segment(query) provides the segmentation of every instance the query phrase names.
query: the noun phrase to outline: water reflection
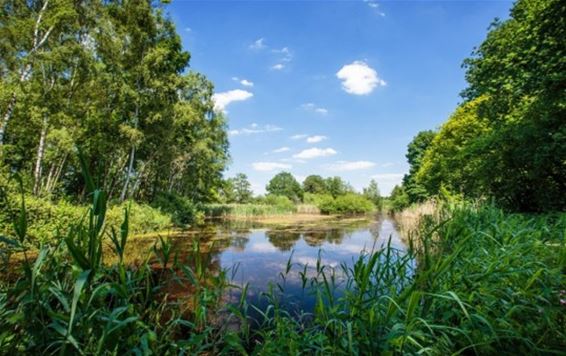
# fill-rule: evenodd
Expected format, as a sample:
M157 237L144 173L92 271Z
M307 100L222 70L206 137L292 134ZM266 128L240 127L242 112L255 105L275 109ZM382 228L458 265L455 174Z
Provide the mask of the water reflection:
M387 218L376 221L357 221L353 223L346 223L341 221L326 223L322 226L294 226L290 228L259 229L255 226L241 224L234 228L225 223L207 227L200 231L193 231L188 235L171 237L179 252L179 261L190 262L190 251L194 251L193 241L199 241L200 250L206 269L212 273L221 269L230 269L231 283L242 286L248 283L248 298L252 303L261 304L258 296L269 288L270 284L278 283L283 284L290 303L308 310L314 301L303 293L301 271L308 277L315 277L318 259L332 274L332 269L336 269L336 278L337 290L341 288L340 265L351 266L361 253L374 251L389 245L404 254L405 247L400 238L393 221ZM291 261L295 267L282 279L282 274L286 269L292 255ZM228 299L235 300L239 298L238 290L231 290Z

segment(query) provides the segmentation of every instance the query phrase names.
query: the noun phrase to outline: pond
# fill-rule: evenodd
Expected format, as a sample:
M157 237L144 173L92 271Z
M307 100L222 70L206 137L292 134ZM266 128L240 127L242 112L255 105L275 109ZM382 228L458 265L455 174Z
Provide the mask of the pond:
M232 284L241 287L248 285L246 297L248 302L261 307L266 302L262 298L262 293L271 290L283 297L287 310L306 311L312 310L315 298L304 291L305 280L318 274L317 265L324 265L326 276L334 275L336 284L335 294L340 294L343 287L340 280L342 267L351 267L361 254L385 248L388 244L400 254L405 254L406 248L399 235L394 221L387 216L368 219L340 219L318 222L314 224L296 224L291 226L267 227L250 223L232 223L226 222L195 231L190 232L193 238L183 235L171 238L179 251L187 251L193 248L189 244L196 239L200 242L201 257L209 271L228 270L227 274ZM227 301L238 302L241 288L230 288L227 293Z

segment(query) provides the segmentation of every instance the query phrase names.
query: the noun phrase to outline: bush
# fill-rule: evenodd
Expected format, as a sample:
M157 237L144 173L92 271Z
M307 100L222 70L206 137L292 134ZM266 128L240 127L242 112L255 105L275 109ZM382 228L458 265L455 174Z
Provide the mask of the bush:
M367 198L361 195L353 193L348 193L334 198L329 194L309 194L311 193L305 195L305 203L313 204L317 206L322 214L357 214L368 213L375 210L374 204Z
M28 234L35 242L47 242L53 239L56 235L63 236L67 234L69 227L83 219L87 211L87 206L73 204L64 200L54 202L47 199L26 195L25 199L27 216ZM123 216L125 207L130 205L130 231L134 234L139 234L164 230L172 226L171 218L159 210L148 205L131 202L127 202L110 207L107 212L106 226L119 229ZM11 235L13 228L11 223L20 206L18 197L11 195L5 207L0 212L0 234Z
M279 195L274 195L270 194L266 196L265 200L265 204L269 205L274 206L282 210L286 210L291 212L295 212L296 208L294 204L288 197Z
M195 219L198 215L199 209L197 205L193 201L186 197L177 194L164 192L157 195L152 204L154 206L171 215L173 223L178 226L184 226L192 224L201 219Z

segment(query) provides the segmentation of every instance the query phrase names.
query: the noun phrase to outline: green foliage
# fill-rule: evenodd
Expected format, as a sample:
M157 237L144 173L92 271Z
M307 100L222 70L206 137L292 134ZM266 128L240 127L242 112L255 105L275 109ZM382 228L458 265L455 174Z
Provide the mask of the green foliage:
M337 176L333 177L329 177L325 179L326 191L330 194L335 198L341 195L348 193L353 192L353 188L346 182L341 178Z
M0 167L20 172L28 189L38 196L76 199L86 188L73 149L74 143L81 143L87 166L112 200L134 198L148 203L160 192L173 192L195 201L214 201L228 158L228 145L225 117L213 110L213 86L202 74L186 71L190 56L182 47L181 39L161 2L141 1L111 2L97 1L75 3L68 0L37 1L8 1L1 6L0 23Z
M372 201L365 196L353 193L346 193L335 198L329 194L309 194L311 193L305 195L305 203L313 204L324 214L362 214L372 212L376 208Z
M233 178L227 179L227 186L232 188L232 199L226 201L229 203L236 203L243 204L248 203L252 200L253 194L250 183L247 176L243 173L239 173Z
M383 202L380 193L377 182L373 178L368 186L368 187L363 189L363 196L370 200L378 210L381 210Z
M479 116L478 110L486 99L480 98L460 106L452 116L443 124L422 158L419 169L413 177L417 184L425 187L429 195L439 195L441 187L455 193L464 192L469 196L480 197L484 192L485 187L481 185L482 179L480 175L484 173L479 168L486 157L477 151L478 140L489 135L490 130L487 122Z
M161 193L154 199L153 206L170 215L174 224L178 226L184 226L192 224L195 222L195 218L199 210L196 204L187 198L174 193Z
M303 190L305 193L322 194L327 193L327 189L325 179L318 175L308 175L303 182Z
M396 185L393 189L388 200L388 204L393 211L400 211L409 206L410 205L410 201L409 197L404 188L404 187Z
M288 198L292 201L296 203L302 201L303 197L303 191L300 185L291 173L287 172L281 172L273 177L269 182L266 188L267 192L272 195L279 196L284 196Z
M469 101L483 97L488 98L481 103L481 116L489 125L490 133L474 141L475 150L481 155L474 170L482 189L508 208L525 211L566 210L566 161L566 126L563 121L566 116L566 93L563 89L566 84L564 53L566 46L566 8L561 0L520 0L512 7L510 19L493 24L486 39L465 63L467 70L466 76L469 86L462 95Z
M423 201L430 196L430 192L426 190L424 186L415 178L422 165L425 154L437 134L433 131L429 130L419 132L408 145L406 157L410 167L409 174L405 175L403 179L403 185L408 198L411 203L419 202Z
M17 238L4 237L0 240L4 248L23 254L23 261L17 265L20 273L17 279L0 284L0 344L4 353L25 353L92 354L127 353L141 354L218 353L221 343L204 343L206 339L213 340L219 336L209 323L209 315L217 312L223 295L226 278L224 271L205 275L203 266L211 262L202 257L198 245L188 254L193 266L181 264L172 255L172 244L162 238L155 244L147 260L136 266L127 265L124 260L129 231L130 215L127 208L119 228L109 230L104 228L106 216L106 195L89 184L91 204L80 219L71 222L65 235L57 234L57 239L65 242L49 247L43 244L32 259L25 224L30 218L23 202L18 215L24 218L15 220L18 233ZM169 290L178 290L179 286L192 291L182 303L167 297ZM103 263L106 254L116 257L116 263ZM194 311L189 313L181 307L186 303L194 305ZM112 251L102 247L106 242L111 243ZM226 345L224 349L230 352L233 347Z
M277 207L281 209L282 210L294 211L295 209L295 204L286 196L276 195L272 194L268 194L265 198L265 204Z
M27 235L34 244L55 242L58 235L65 235L73 224L82 219L87 210L87 206L77 205L63 200L55 202L42 198L25 195L27 217L28 217ZM130 221L131 227L130 232L134 234L142 234L150 232L163 231L172 227L173 223L170 217L159 210L151 207L146 204L141 204L131 201L127 201L123 203L111 206L106 213L106 226L118 229L122 221L124 208L128 207L130 211ZM0 233L11 234L12 230L11 221L20 209L15 196L11 196L5 208L0 211Z

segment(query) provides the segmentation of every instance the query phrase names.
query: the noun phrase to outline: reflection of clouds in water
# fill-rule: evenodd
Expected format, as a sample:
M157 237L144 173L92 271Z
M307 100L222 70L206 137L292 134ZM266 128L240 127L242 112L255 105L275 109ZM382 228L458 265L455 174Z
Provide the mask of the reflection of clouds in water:
M304 256L298 256L293 259L293 262L298 263L304 266L307 265L310 267L316 267L318 259L314 257ZM323 258L321 260L322 265L333 267L333 268L339 266L339 261Z
M279 248L277 248L270 243L268 242L257 242L259 243L255 243L251 244L247 250L255 252L264 253L268 253L277 252Z

